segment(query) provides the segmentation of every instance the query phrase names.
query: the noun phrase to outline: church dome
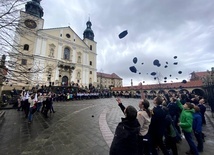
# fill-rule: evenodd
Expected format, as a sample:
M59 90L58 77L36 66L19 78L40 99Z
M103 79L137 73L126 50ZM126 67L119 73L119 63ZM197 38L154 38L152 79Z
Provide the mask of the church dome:
M27 13L34 16L41 18L43 17L44 11L43 13L43 8L41 7L40 2L42 0L34 0L27 2L27 4L25 5L25 9L26 13Z
M91 40L94 41L94 33L92 29L91 30L92 23L89 21L87 21L86 25L87 27L83 34L83 38L85 39L86 38Z

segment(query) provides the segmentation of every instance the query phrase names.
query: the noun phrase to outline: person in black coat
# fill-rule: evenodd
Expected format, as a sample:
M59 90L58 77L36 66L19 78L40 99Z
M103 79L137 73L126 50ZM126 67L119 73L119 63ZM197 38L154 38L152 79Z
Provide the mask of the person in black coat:
M155 106L153 109L152 113L151 124L150 122L149 132L151 137L152 149L152 154L154 155L158 155L157 150L158 146L160 148L164 155L169 155L169 152L167 150L165 144L164 146L163 138L165 130L166 123L165 120L167 114L165 110L162 108L162 104L163 100L162 97L158 96L159 97L155 97L153 101Z
M200 112L202 117L202 124L205 125L206 125L205 114L206 111L205 100L204 98L200 99L199 102L198 107L200 108Z
M48 95L47 100L46 98L45 102L42 103L45 105L44 112L43 113L45 118L48 118L48 111L51 109L52 99L51 95Z
M140 125L136 117L137 117L137 110L132 106L128 106L126 109L119 98L116 100L118 103L118 105L126 116L125 118L122 118L122 120L118 125L116 129L115 133L110 149L110 155L137 155L138 153L138 137L140 129Z
M178 132L181 134L181 132L180 127L176 124L178 124L181 111L176 102L176 98L172 97L170 98L170 102L167 106L168 110L168 112L172 118L175 126Z

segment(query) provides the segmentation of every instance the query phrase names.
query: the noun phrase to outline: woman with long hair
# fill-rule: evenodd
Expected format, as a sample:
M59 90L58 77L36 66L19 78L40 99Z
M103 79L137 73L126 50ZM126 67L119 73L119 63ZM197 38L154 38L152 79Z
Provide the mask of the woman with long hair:
M137 114L137 118L140 125L140 129L138 141L138 154L141 155L145 154L146 155L150 155L150 137L148 132L150 123L151 121L151 112L149 108L150 104L148 100L144 99L142 99L139 103L139 107L140 109Z

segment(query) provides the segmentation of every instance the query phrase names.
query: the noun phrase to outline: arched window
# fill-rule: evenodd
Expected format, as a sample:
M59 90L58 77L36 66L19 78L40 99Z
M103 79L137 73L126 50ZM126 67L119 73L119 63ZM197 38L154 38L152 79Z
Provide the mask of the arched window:
M64 58L65 60L69 60L70 58L70 49L66 47L64 50Z
M92 50L92 45L90 45L90 50Z
M29 45L27 44L24 45L24 50L28 51L29 49Z

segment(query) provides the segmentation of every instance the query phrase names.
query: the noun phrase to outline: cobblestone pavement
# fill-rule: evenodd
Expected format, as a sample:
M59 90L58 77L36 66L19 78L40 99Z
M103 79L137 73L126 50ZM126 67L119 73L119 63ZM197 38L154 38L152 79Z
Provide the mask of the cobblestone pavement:
M87 100L54 103L54 107L57 112L49 114L49 118L44 118L41 113L35 113L31 125L24 117L23 112L19 112L14 109L6 110L4 117L0 122L0 155L52 155L109 155L109 147L111 143L115 129L123 114L119 108L114 98L105 99ZM204 151L201 155L211 155L214 151L214 139L213 124L209 121L213 121L214 117L207 120L207 124L204 128L204 132L206 135L206 140L204 144ZM184 139L181 144L178 144L179 152L180 155L184 155L188 148L186 141ZM137 107L139 99L122 99L124 105L131 105ZM207 115L209 117L209 111Z

